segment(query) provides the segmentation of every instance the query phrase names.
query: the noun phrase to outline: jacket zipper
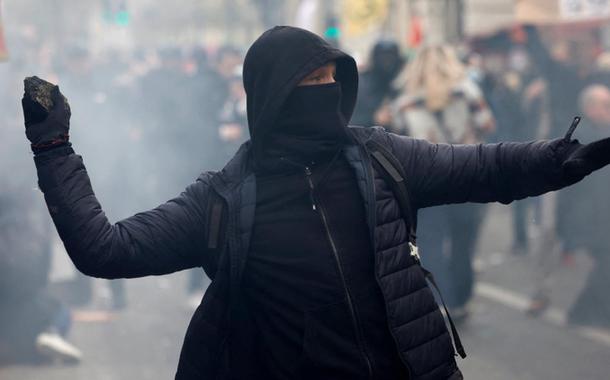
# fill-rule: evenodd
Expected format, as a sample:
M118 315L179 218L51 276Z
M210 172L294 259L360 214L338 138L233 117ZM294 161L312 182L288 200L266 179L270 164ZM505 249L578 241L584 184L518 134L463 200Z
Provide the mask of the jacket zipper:
M364 347L363 339L350 292L347 286L340 259L335 243L330 232L326 216L323 208L316 204L314 194L314 190L315 188L311 177L312 173L309 167L305 166L305 173L310 190L310 197L312 204L312 209L318 211L320 215L336 263L346 297L355 333L361 355L362 355L367 366L369 380L373 378L373 372L370 359Z

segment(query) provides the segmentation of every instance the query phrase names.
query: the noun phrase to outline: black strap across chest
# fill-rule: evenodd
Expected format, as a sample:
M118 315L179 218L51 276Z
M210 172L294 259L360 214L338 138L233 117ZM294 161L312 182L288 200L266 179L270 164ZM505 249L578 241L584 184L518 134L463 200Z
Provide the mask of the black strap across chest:
M449 323L456 350L461 358L465 358L466 354L456 327L447 308L441 292L432 273L422 266L419 255L417 251L416 232L416 210L412 207L405 179L406 178L402 166L396 157L382 145L373 140L369 140L366 144L369 153L373 159L373 164L383 176L386 182L391 188L401 208L402 214L409 231L409 244L412 255L423 272L426 278L433 286L440 298Z

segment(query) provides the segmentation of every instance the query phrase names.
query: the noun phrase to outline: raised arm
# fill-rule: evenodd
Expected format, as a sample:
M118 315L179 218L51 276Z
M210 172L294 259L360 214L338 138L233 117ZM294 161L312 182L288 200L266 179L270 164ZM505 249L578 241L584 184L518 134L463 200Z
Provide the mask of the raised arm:
M70 257L78 269L87 275L106 278L133 277L163 274L202 265L205 253L205 205L209 187L203 182L199 181L188 187L181 195L150 211L138 214L114 224L110 224L93 192L90 181L81 157L75 154L67 141L69 120L69 108L59 91L55 90L52 109L46 117L40 117L36 120L24 97L24 110L26 122L26 134L32 143L39 180L39 187L44 193L48 208L56 227Z
M579 181L593 171L607 165L610 160L610 139L587 145L582 145L571 139L571 132L566 138L547 141L469 145L432 144L426 141L388 134L387 138L392 150L404 166L407 177L407 182L416 207L421 208L444 204L471 202L495 202L507 203L530 196L534 196L565 187Z

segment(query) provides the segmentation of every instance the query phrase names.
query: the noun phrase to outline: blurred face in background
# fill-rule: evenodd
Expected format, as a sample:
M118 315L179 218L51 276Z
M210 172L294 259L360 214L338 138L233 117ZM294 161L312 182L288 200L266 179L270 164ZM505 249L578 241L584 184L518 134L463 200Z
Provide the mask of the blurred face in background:
M602 85L593 85L586 88L583 92L581 100L582 104L581 106L586 117L599 127L610 128L610 89Z

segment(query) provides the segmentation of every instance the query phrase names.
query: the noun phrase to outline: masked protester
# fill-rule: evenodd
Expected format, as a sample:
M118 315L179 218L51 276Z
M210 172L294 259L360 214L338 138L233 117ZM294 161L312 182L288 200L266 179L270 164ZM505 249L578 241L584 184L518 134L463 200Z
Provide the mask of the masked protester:
M220 173L205 173L179 196L153 210L135 215L111 226L94 195L81 157L75 154L68 141L69 113L57 90L55 96L56 106L45 121L33 121L25 101L26 133L32 143L39 178L52 218L76 267L88 275L109 278L160 275L201 265L213 280L188 328L178 367L176 379L330 379L462 379L454 358L451 337L409 241L408 229L393 191L371 160L365 142L372 141L394 155L405 173L411 204L416 208L459 202L504 202L539 194L572 184L610 161L609 140L583 146L569 137L550 141L488 145L460 145L436 144L390 134L379 128L347 128L355 103L358 77L354 59L307 31L290 27L276 27L264 33L249 49L243 66L250 138Z
M369 126L378 125L386 127L390 124L388 120L381 117L384 113L389 111L386 103L394 99L399 93L391 86L394 80L401 70L405 62L400 53L399 45L394 41L390 40L381 40L376 42L370 55L369 66L360 76L357 103L351 121L354 125Z

